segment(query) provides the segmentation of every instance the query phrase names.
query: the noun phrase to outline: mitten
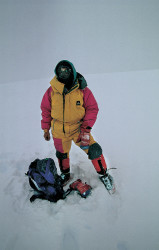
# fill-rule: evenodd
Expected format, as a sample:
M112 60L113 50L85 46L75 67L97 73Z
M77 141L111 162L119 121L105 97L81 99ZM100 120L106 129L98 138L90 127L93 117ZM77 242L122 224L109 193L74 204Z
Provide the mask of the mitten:
M77 140L77 143L80 142L80 148L83 149L88 149L89 147L90 139L90 135L91 127L86 127L85 129L82 125L81 128L79 136Z
M49 130L45 129L44 132L44 137L46 141L49 141L50 139L50 134Z

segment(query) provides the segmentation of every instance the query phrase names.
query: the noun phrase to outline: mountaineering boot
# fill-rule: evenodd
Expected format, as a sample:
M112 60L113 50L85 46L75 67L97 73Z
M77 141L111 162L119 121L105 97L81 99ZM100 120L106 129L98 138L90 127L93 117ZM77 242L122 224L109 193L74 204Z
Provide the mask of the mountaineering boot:
M115 192L115 188L114 181L112 176L106 172L106 174L99 177L102 182L105 186L109 193L112 194Z
M101 156L92 160L92 162L97 172L100 176L101 177L99 177L101 181L102 181L109 193L111 193L111 194L115 192L115 187L114 183L113 178L109 173L108 175L107 168L107 167L103 154Z
M61 176L60 174L61 180L63 185L66 185L70 178L70 169L69 158L65 158L67 159L58 159L59 165L61 172Z
M70 179L71 178L70 173L61 173L60 178L61 176L62 185L66 185Z

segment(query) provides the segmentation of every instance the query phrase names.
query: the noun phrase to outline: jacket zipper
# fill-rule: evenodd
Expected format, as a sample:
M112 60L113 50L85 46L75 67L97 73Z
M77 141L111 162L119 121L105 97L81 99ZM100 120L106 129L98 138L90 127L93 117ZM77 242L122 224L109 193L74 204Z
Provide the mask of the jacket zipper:
M72 91L78 87L78 85L74 86L70 91L66 91L65 93L65 87L63 92L62 96L63 94L63 132L65 135L65 131L64 120L65 116L64 118L65 106L65 94L72 92Z
M64 120L64 116L65 108L65 94L63 92L63 133L65 134Z

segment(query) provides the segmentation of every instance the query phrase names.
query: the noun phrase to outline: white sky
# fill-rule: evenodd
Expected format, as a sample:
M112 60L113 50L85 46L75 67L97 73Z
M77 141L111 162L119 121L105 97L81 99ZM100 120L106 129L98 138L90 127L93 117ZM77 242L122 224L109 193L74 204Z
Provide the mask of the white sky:
M11 1L7 0L0 0L0 33L1 37L0 42L0 83L10 82L20 80L36 79L49 77L53 75L53 70L57 62L62 59L67 59L73 62L78 71L82 73L102 73L120 71L155 69L159 68L159 0L132 0L100 0L96 1L86 0L58 0L47 1L37 0L30 1L20 0L15 0Z

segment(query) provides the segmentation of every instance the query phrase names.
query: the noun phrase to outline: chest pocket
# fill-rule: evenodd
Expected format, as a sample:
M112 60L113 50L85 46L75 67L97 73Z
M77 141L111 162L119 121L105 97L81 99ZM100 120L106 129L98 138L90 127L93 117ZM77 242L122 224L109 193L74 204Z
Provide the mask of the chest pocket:
M65 122L77 122L81 120L84 116L85 114L85 110L83 106L83 94L79 89L75 91L66 95L66 99L65 114Z
M55 91L54 95L53 93L51 98L52 100L51 114L52 118L53 118L57 120L62 122L63 120L63 99L61 94L57 92L57 94Z

